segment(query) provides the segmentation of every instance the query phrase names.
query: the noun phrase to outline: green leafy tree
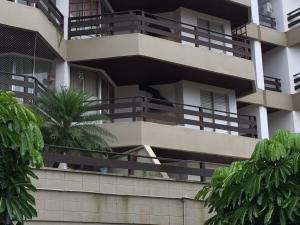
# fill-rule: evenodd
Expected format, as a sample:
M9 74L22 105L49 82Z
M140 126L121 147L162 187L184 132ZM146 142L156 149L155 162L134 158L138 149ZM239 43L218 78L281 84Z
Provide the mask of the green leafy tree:
M270 140L264 139L257 144L254 152L249 160L234 163L228 168L221 168L216 170L213 175L211 184L207 185L197 194L196 199L205 201L205 205L209 207L212 217L206 223L206 225L300 225L300 175L299 171L300 149L300 134L291 133L287 131L280 130L275 133Z
M100 105L95 101L90 101L90 96L82 92L70 89L64 88L59 91L49 91L37 100L37 108L44 120L44 122L41 126L46 144L93 149L104 151L105 150L110 150L108 142L114 140L114 136L103 127L99 126L101 121L109 119L102 114L95 113L95 109Z
M0 225L12 225L14 220L18 224L23 224L24 220L37 216L37 212L34 208L35 201L31 193L37 189L32 185L30 177L38 179L33 172L32 167L38 168L42 167L43 163L42 157L40 152L43 147L43 139L38 125L40 121L38 117L27 107L18 103L11 92L6 92L0 91Z

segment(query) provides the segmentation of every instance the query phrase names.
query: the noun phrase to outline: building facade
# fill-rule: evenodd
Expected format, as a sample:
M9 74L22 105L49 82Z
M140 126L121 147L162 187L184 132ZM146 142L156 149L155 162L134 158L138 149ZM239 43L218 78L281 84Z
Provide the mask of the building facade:
M270 137L278 128L300 133L300 65L297 61L300 57L300 2L296 0L212 0L208 1L152 0L0 0L0 89L14 91L21 102L34 104L37 96L46 90L67 87L88 93L92 100L101 102L102 106L95 113L108 113L112 119L101 124L118 138L111 145L115 156L104 160L86 160L90 165L101 167L99 171L88 171L86 166L66 169L61 166L54 168L54 162L74 163L79 161L60 161L62 157L45 152L45 169L36 171L40 178L36 183L38 188L37 199L38 217L27 223L36 225L99 224L129 224L186 225L203 224L209 215L202 203L192 200L205 182L209 182L213 169L230 164L234 160L248 159L259 139Z

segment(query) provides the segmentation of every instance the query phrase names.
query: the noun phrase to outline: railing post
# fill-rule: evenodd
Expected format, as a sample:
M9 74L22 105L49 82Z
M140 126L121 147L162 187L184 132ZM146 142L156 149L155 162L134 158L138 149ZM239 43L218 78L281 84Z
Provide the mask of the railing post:
M143 121L144 121L148 120L146 119L148 111L148 101L147 97L143 97L142 100L143 98L143 106L144 104L143 109L143 115L142 118L143 116Z
M202 107L199 107L199 117L200 127L199 125L200 129L200 130L204 130L203 121L204 123L203 116L203 111Z
M136 119L136 101L137 103L135 96L132 100L132 105L133 103L132 107L132 111L133 115L132 119L135 123Z
M145 29L144 31L145 23L144 19L145 17L145 13L143 10L141 13L141 26L140 33L145 34Z

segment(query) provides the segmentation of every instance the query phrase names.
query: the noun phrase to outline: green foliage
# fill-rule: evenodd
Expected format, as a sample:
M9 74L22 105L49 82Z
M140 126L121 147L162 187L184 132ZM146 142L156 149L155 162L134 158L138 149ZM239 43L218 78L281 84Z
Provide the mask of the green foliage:
M39 118L27 107L18 103L11 92L0 92L0 225L9 225L13 224L12 221L17 221L18 224L22 224L23 220L32 218L37 215L36 211L34 207L35 202L34 197L29 193L35 191L35 187L32 185L30 177L38 179L32 171L32 167L39 168L43 166L43 160L40 152L43 147L43 138L38 126L40 122Z
M209 208L212 216L205 224L207 225L295 225L299 224L300 218L300 174L299 170L300 150L300 134L296 134L281 130L276 132L270 140L264 139L257 144L254 152L249 160L240 162L233 163L230 167L217 169L213 175L211 184L207 185L197 194L196 199L205 201L205 205Z
M41 127L46 144L92 149L103 150L110 150L108 142L114 140L114 136L105 129L99 126L100 122L108 118L102 114L90 113L100 104L95 101L89 101L90 97L86 94L70 89L63 88L61 91L50 91L45 95L37 99L37 108L44 120L44 122Z

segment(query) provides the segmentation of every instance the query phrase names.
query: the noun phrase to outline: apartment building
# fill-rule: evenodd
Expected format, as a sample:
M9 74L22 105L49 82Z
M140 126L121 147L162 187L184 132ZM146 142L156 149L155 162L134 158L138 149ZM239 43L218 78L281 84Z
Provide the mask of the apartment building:
M209 215L202 203L192 199L205 182L209 182L213 169L219 166L225 166L233 161L249 158L258 140L269 137L276 130L281 128L296 132L300 131L300 64L296 62L300 55L300 2L296 0L212 0L208 1L154 0L0 0L0 89L13 90L21 101L35 105L36 96L49 89L67 87L86 92L103 105L96 112L110 114L111 120L101 124L118 138L111 145L115 155L104 160L81 158L70 158L52 153L49 148L45 150L45 168L36 172L39 176L37 198L38 217L27 223L36 225L69 224L158 224L186 225L203 224ZM85 165L76 170L63 167L53 168L55 162ZM102 167L99 171L87 171L88 166Z

